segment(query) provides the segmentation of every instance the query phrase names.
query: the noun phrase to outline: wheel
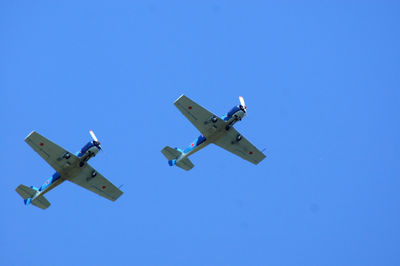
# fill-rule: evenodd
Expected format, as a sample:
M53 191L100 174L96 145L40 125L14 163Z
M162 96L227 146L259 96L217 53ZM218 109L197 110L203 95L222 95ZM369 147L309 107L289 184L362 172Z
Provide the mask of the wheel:
M224 128L228 131L230 128L230 126L228 125Z
M236 138L237 141L240 141L242 138L241 134L240 136L239 134Z
M79 165L81 167L85 166L84 165L84 162L80 162Z
M66 153L64 156L65 159L68 159L72 156L68 153Z
M212 117L211 121L214 123L216 123L218 121L217 117L213 116L215 117Z
M91 175L93 177L95 177L97 175L96 171L93 171Z

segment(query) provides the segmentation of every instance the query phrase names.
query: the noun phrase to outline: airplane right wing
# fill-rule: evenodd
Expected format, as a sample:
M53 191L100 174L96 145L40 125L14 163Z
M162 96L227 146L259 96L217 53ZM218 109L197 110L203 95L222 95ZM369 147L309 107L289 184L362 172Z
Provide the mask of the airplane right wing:
M222 119L218 117L190 99L184 95L182 95L173 103L191 123L206 137L214 132L220 126L226 123ZM213 118L217 120L213 123L211 120Z
M25 142L45 160L49 164L59 173L63 172L63 169L68 167L72 164L77 160L79 160L79 158L46 138L33 130L25 139ZM67 154L70 155L68 159L64 156Z
M232 127L221 137L213 143L223 148L252 163L257 164L263 160L266 156L253 145L246 139L240 135L238 131ZM237 139L238 136L241 136L240 142Z
M124 193L114 185L98 172L94 170L94 168L88 164L86 164L81 171L77 176L67 180L78 185L95 193L99 195L112 201L116 200ZM92 174L95 173L95 176Z

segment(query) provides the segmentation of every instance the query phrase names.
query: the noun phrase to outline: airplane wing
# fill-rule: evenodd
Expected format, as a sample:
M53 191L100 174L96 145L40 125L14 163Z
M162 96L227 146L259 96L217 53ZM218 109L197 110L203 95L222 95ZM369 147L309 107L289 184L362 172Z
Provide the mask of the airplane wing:
M25 139L25 142L32 147L34 151L35 151L49 164L58 172L61 173L63 169L71 165L75 160L79 160L79 158L46 138L33 130ZM70 155L69 159L64 158L64 155L68 153Z
M254 164L257 164L263 160L266 156L253 145L246 139L242 136L241 140L237 142L237 136L241 134L232 127L220 138L214 141L215 144L227 150L248 161Z
M174 103L175 105L190 122L205 136L212 134L220 126L225 123L223 120L196 103L184 95L181 95ZM211 120L214 116L217 120L214 124Z
M120 189L115 186L102 175L96 171L96 174L93 178L92 173L95 171L93 167L88 164L86 164L78 175L78 176L68 179L70 181L103 197L113 201L117 200L123 193Z

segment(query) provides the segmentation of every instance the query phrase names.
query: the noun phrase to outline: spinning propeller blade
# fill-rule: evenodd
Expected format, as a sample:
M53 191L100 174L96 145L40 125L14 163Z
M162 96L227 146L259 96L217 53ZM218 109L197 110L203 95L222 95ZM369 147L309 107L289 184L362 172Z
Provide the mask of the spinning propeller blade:
M91 129L89 132L91 136L94 141L98 142L98 140L93 131Z
M97 144L96 147L98 144L99 149L102 150L101 145L100 147L100 142L98 140L96 136L92 130L89 131L89 132L92 138Z
M247 115L247 106L245 104L244 98L241 96L239 96L239 100L241 105L242 105L245 112Z

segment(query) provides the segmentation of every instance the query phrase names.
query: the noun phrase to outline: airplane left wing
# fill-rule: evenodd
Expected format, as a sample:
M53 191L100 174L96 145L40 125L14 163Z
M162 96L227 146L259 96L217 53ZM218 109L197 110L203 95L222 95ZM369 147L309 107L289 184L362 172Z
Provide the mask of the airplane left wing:
M64 169L68 167L74 162L79 159L78 157L59 146L33 130L25 139L25 142L32 147L33 150L35 151L49 164L58 172L61 173ZM69 159L67 159L63 156L69 153Z
M123 192L109 181L106 178L96 171L96 175L93 177L92 173L95 171L93 167L88 164L86 165L77 176L68 180L103 197L113 201L117 200L123 193Z
M254 164L257 164L263 160L266 156L253 145L246 139L242 136L239 142L236 138L241 134L237 130L232 127L220 138L213 143L227 150L248 161Z
M174 103L175 105L190 122L206 137L216 131L217 127L218 127L225 123L223 120L207 110L184 95L181 95ZM215 124L210 120L214 117L216 120Z

